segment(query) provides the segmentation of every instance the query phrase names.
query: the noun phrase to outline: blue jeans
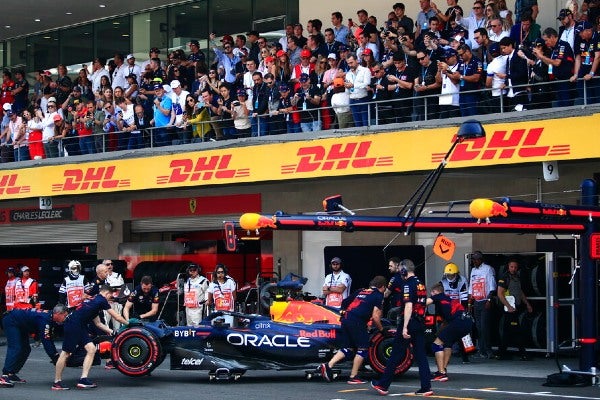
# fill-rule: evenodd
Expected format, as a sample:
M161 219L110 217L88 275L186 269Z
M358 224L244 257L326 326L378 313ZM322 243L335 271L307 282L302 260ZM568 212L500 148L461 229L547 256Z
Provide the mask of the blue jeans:
M14 161L25 161L30 159L28 146L20 146L19 148L15 148L13 149L14 153Z
M79 145L81 150L81 154L95 154L95 145L93 137L91 135L89 136L84 136L80 137L79 141Z
M291 120L286 122L287 126L287 133L297 133L301 132L301 128L300 128L299 124L295 123Z
M259 116L255 117L251 117L251 121L252 137L260 136L264 136L268 135L268 116Z
M358 99L350 99L350 106L354 121L355 127L359 127L368 126L369 123L368 118L368 96Z
M304 123L303 121L300 125L302 133L303 132L317 131L321 130L321 121L317 120L313 120L315 121Z
M461 116L464 117L477 115L477 107L479 99L479 95L472 93L467 94L460 94L459 101L461 112Z

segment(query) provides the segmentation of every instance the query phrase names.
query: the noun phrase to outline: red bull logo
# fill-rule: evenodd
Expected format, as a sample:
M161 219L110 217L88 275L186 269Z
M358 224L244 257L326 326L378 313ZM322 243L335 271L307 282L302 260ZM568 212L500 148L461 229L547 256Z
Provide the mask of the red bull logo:
M255 213L244 213L240 218L240 225L243 229L250 230L254 230L262 228L266 228L277 229L276 220L276 216L270 217L265 216Z
M475 218L477 218L477 223L480 224L482 219L485 219L486 223L490 223L489 218L498 216L507 217L508 205L505 203L501 204L496 202L489 199L475 199L470 203L469 210L470 214Z

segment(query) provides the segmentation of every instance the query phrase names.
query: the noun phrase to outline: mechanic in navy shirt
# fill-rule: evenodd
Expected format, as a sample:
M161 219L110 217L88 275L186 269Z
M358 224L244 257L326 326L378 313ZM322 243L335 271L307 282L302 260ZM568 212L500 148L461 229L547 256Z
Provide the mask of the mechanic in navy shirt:
M589 21L579 21L574 28L576 33L574 50L575 58L575 65L573 75L570 79L571 83L577 80L577 88L579 99L584 99L584 89L586 92L588 104L597 103L600 99L599 79L592 79L597 72L600 59L600 34L594 30L594 26ZM580 80L576 79L584 78Z
M392 346L392 350L384 372L380 379L371 381L371 385L379 394L384 395L388 394L388 389L394 376L396 369L406 352L406 348L412 343L413 353L418 365L421 387L414 395L429 396L433 394L431 387L431 374L425 350L425 328L424 317L426 309L427 293L425 287L415 275L415 266L412 260L405 259L400 262L400 274L404 278L395 282L389 290L402 294L401 306L403 310L403 319L396 332Z
M381 318L386 280L383 276L377 276L371 280L369 289L363 289L355 292L345 300L342 305L343 312L341 320L342 340L340 350L335 353L331 360L327 363L321 364L320 369L323 378L328 381L332 381L332 372L331 368L337 363L355 353L352 368L348 382L350 384L362 384L367 382L359 378L358 371L368 354L369 340L369 334L366 326L371 318L374 324L379 330L384 330L381 322Z
M91 338L88 332L87 326L92 322L101 330L110 335L114 332L101 322L99 316L100 311L105 310L116 320L124 325L128 325L128 320L124 318L114 310L110 306L108 299L112 298L112 289L109 285L104 285L99 288L99 294L91 299L87 300L75 311L66 318L64 324L64 339L61 353L56 364L55 377L55 382L52 388L54 390L65 390L69 388L62 385L62 373L68 359L78 346L82 346L86 351L81 376L77 385L78 388L86 389L96 387L96 384L88 379L88 375L91 368L96 350L96 347Z
M158 316L159 294L158 289L154 287L150 276L143 276L140 281L140 285L136 286L134 290L128 298L123 311L123 315L127 321L130 317L131 310L133 306L133 315L138 318L151 321L155 321Z
M48 311L35 309L15 309L7 313L2 320L4 330L7 340L7 348L5 361L0 380L0 386L12 386L13 383L25 383L25 380L20 379L16 374L22 369L31 351L29 340L31 334L35 334L40 338L44 349L53 362L56 362L59 356L56 348L52 339L52 333L54 325L63 323L68 314L65 306L59 303L52 311Z
M480 89L481 74L483 73L483 67L481 62L478 58L474 57L469 46L465 44L461 44L457 49L457 53L460 59L458 67L456 71L447 75L454 79L459 78L460 94L459 100L461 111L461 117L472 116L477 114L477 104L479 100L479 93L472 91Z
M545 56L541 48L536 47L532 51L541 62L548 65L548 72L551 80L557 80L555 88L556 92L556 98L559 107L570 106L574 105L574 96L576 85L574 82L566 81L573 75L574 69L575 57L572 49L569 43L558 39L558 34L554 28L546 28L542 34L542 38L545 42L546 46L551 49L551 53L550 57Z
M427 305L431 304L435 304L436 310L436 314L442 317L444 322L443 329L438 330L437 336L432 344L432 350L434 354L438 370L433 376L433 380L443 382L448 380L447 371L446 369L452 353L452 344L471 332L473 326L473 322L471 318L465 315L465 310L459 299L452 299L445 294L443 285L439 282L430 289L431 297L427 299Z

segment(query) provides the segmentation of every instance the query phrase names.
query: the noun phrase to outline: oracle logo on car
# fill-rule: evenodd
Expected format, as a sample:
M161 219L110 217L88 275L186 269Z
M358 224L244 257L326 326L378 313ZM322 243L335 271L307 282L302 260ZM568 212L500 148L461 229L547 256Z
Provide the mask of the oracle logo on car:
M227 342L235 346L270 347L292 348L299 347L306 348L310 347L310 339L305 337L294 337L286 335L272 335L274 336L234 333L227 334Z
M554 157L562 155L567 155L571 153L571 146L568 144L538 145L544 130L543 126L538 128L522 129L515 129L511 131L501 130L495 131L487 137L466 141L457 145L449 160L450 161L497 160L520 159L525 159L537 157ZM431 161L435 163L440 162L444 159L445 153L432 153ZM455 136L452 141L456 140Z
M298 149L297 154L300 158L298 164L289 164L281 166L281 174L287 174L314 172L318 170L324 171L337 170L347 170L377 167L393 166L394 159L393 155L380 157L367 157L373 141L365 141L361 142L353 142L342 144L339 143L328 146L318 146L302 147Z

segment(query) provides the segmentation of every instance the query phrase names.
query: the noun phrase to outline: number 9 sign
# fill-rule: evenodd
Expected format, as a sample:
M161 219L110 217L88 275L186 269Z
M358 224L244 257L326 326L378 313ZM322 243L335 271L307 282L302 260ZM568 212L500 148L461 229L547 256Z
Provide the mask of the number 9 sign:
M559 178L559 174L557 161L546 161L544 162L543 163L543 172L544 180L547 181L557 181Z

